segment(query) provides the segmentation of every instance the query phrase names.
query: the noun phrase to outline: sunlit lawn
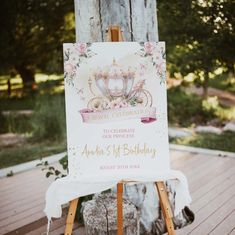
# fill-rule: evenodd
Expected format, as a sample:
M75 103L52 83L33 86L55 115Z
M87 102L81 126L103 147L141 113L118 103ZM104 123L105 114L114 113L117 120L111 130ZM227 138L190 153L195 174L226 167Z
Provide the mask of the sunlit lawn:
M1 148L0 151L0 168L3 168L11 166L30 161L42 158L43 157L50 156L50 155L62 152L66 150L66 146L65 143L61 143L45 141L46 142L36 143L27 143L22 145L11 147Z
M192 146L196 147L205 148L224 151L235 152L235 133L233 132L225 132L220 135L212 134L195 134L189 137L179 138L175 138L170 140L171 143L176 144Z
M209 86L215 87L215 88L228 91L235 94L235 77L233 77L227 78L229 77L224 75L220 74L222 75L218 75L214 77L215 78L209 80Z
M9 75L3 75L5 76L0 76L0 91L2 92L7 91L8 86L7 85L7 80L10 79L11 87L14 95L14 90L21 89L23 88L22 80L19 75L16 76L12 78L11 79ZM40 85L44 84L42 83L49 84L57 84L61 81L63 81L63 75L57 75L53 74L51 75L41 74L39 73L35 75L35 80L39 87L40 89Z

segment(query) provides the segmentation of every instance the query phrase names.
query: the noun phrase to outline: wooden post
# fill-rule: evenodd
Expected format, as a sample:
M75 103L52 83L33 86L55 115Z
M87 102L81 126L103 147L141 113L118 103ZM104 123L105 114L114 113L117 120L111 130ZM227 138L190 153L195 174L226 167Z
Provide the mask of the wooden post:
M156 182L156 187L158 192L159 198L159 199L163 213L165 220L168 234L171 235L175 235L174 227L173 222L172 220L173 216L170 205L165 185L163 181L159 181L161 182Z
M118 183L117 188L117 235L123 235L123 183Z
M107 41L114 42L123 41L123 36L121 30L122 29L118 26L110 26L108 29Z
M69 209L67 217L65 229L65 233L63 234L67 235L71 235L72 233L74 221L75 216L78 203L79 199L79 198L72 200L70 203Z

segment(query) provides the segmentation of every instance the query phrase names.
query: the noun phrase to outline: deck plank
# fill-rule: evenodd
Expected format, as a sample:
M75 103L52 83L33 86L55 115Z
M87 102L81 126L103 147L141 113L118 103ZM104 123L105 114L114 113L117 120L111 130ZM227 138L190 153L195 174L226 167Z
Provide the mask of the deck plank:
M208 234L215 228L217 224L219 224L233 212L233 208L235 208L235 194L234 196L224 203L222 207L219 208L215 211L205 220L199 225L191 232L192 235L203 234Z
M195 221L190 225L181 230L183 232L178 234L191 234L193 230L194 230L203 223L203 221L207 220L215 211L221 208L224 204L224 203L234 197L235 193L235 187L231 187L224 191L216 197L214 198L210 201L200 210L195 213ZM192 202L192 206L193 208L193 204ZM197 234L198 235L201 233Z
M235 187L235 177L227 179L226 179L223 183L219 185L219 184L207 193L203 195L202 196L202 197L197 200L193 201L192 206L193 207L191 207L194 212L197 212L204 208L204 207L214 199L220 195L225 191L231 188L231 187Z
M235 233L235 209L233 209L232 213L231 213L218 224L217 225L209 234L212 235L227 234L234 235Z
M215 176L214 178L207 182L205 182L193 192L191 192L191 196L192 196L194 202L214 188L223 183L223 181L232 177L235 177L235 165L231 164L231 167L227 168L229 169L224 170L220 173Z
M170 151L171 157L171 163L172 169L180 170L187 176L190 190L193 201L191 207L195 214L196 218L193 224L175 232L178 235L192 234L195 235L203 235L207 234L218 235L235 234L235 159L227 157L225 158L179 151ZM45 217L43 212L45 192L49 185L53 180L53 178L45 179L45 173L39 169L35 169L26 172L14 175L13 177L0 179L0 235L16 230L24 226L27 226L27 233L17 233L20 235L44 235L46 230L46 219L43 223L36 227L28 228L27 225L34 224L34 221L38 221ZM65 217L54 221L51 226L51 230L50 235L58 235L63 234L65 223ZM85 235L84 228L79 228L76 226L73 235Z

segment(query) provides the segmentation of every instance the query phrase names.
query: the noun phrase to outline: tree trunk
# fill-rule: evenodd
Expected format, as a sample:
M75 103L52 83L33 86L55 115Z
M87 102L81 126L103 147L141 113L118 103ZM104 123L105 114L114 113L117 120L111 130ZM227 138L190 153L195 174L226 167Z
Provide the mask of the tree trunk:
M156 10L156 0L116 0L112 1L108 0L75 0L75 7L76 29L76 41L89 42L105 41L106 37L106 32L109 25L120 25L124 35L124 41L158 41L157 19Z
M83 203L83 214L86 232L87 235L117 235L117 223L116 225L117 217L117 199L115 194L107 193L109 194L102 194L87 202ZM139 216L136 207L129 201L124 199L123 202L123 234L127 235L130 234L138 234Z
M209 72L206 71L204 76L204 80L202 85L203 89L203 97L205 100L208 96L208 92L209 80Z
M235 62L231 61L226 63L228 70L228 77L229 79L233 78L235 74L235 70L234 63Z
M8 97L12 96L11 95L11 82L9 78L7 81L7 89Z
M25 92L32 91L34 87L33 84L34 86L35 80L35 74L33 70L29 68L26 67L28 66L21 65L20 66L16 66L16 69L20 76L21 76L23 84L23 87Z

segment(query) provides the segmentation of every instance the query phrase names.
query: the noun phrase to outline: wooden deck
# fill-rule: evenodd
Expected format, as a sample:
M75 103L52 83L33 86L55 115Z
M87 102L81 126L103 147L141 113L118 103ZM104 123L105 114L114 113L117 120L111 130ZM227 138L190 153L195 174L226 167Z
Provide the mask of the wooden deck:
M218 235L235 234L235 158L227 157L218 157L187 152L175 151L171 151L171 158L172 168L182 170L188 178L190 190L193 201L191 207L194 212L196 217L194 223L176 232L177 235L183 235L187 234L198 235L207 235L205 234ZM46 189L53 179L46 179L40 169L36 169L22 173L9 178L0 179L0 235L11 235L16 234L21 235L40 235L45 234L46 228L46 219L43 212L44 204L44 197ZM65 218L56 220L52 223L50 235L58 235L62 234L64 230ZM83 235L85 230L77 225L73 235Z

